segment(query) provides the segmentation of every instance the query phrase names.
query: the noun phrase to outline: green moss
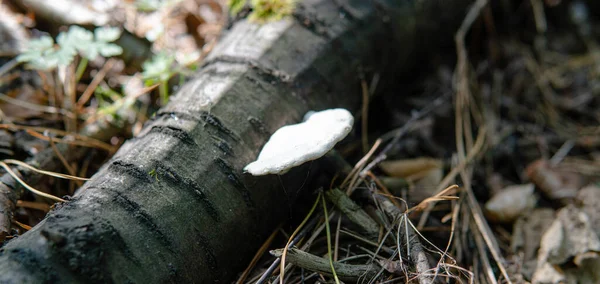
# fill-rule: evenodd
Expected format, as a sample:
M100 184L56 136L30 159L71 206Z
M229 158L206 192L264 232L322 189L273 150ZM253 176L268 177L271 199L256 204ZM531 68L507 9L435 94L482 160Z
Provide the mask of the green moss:
M276 21L281 19L292 14L295 8L296 2L295 0L251 0L251 5L253 10L249 17L252 21L263 22Z
M152 169L149 173L150 176L155 178L156 181L160 181L158 177L158 171L157 173L156 169Z
M233 16L237 15L244 7L246 3L246 0L228 0L227 5L228 5L230 14Z

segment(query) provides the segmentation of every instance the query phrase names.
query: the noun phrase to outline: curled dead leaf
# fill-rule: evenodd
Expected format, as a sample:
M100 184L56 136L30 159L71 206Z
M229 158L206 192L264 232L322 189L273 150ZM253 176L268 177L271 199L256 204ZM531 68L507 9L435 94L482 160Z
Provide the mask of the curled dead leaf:
M555 199L570 199L575 197L579 188L582 186L583 179L579 174L570 172L561 171L553 167L545 160L540 159L533 162L526 167L526 174L529 178L548 198Z
M431 170L436 169L441 169L443 164L439 159L435 159L431 158L421 157L422 158L409 159L386 161L381 162L379 165L382 170L388 175L394 177L400 177L409 179L414 180L419 179L427 175Z
M400 261L396 260L397 261L393 261L386 259L380 259L382 260L377 260L377 261L381 267L385 269L387 272L399 275L402 275L404 266Z
M496 194L485 204L486 214L491 220L498 222L512 222L523 213L534 208L537 201L537 199L534 193L534 185L530 183L528 184L508 186Z

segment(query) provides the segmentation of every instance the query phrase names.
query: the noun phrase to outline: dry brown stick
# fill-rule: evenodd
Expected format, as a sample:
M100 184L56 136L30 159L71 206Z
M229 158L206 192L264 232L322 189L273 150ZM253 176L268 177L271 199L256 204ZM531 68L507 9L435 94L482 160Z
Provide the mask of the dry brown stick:
M455 37L455 41L457 49L457 65L456 76L458 76L456 107L456 140L458 157L461 164L464 164L468 159L465 146L465 141L469 149L468 153L477 152L472 142L471 125L471 115L469 111L469 105L471 96L469 88L468 63L468 56L464 41L467 33L473 23L479 15L482 9L488 4L488 0L478 0L475 4L469 11ZM493 238L490 230L486 223L480 208L472 192L470 181L472 174L472 169L468 167L463 167L460 171L464 186L473 217L495 261L503 276L508 283L512 283L506 271L497 244ZM487 272L492 270L488 262L484 263ZM490 276L491 281L495 281L495 277ZM480 134L485 131L480 130Z
M363 265L354 265L338 262L334 262L333 265L337 275L341 280L352 282L365 282L375 277L381 268L377 264ZM313 271L330 276L332 276L330 264L328 260L303 251L298 249L293 248L288 251L288 261L293 264L311 271ZM271 250L271 254L277 257L280 257L283 251L282 249Z
M348 197L345 193L338 189L334 188L325 192L326 197L343 213L354 223L360 227L365 233L367 237L371 240L377 240L379 233L379 225L358 205Z
M45 203L37 202L25 201L19 200L16 205L18 207L20 207L34 209L42 211L47 212L50 210L50 205L49 205Z
M485 248L485 244L481 235L481 234L474 233L473 238L475 242L480 261L481 259L483 273L487 279L488 283L493 283L498 284L496 275L491 267L491 265L487 251ZM477 225L469 219L465 222L469 222L469 226L472 232L477 232L478 230Z
M431 266L427 255L420 242L418 237L413 230L413 227L408 225L407 215L387 199L383 198L380 198L383 210L385 211L387 215L394 219L397 223L399 233L404 219L405 231L404 229L405 238L398 237L398 242L402 239L406 240L407 253L410 258L415 264L415 269L417 274L417 278L420 284L432 284L435 274L429 273ZM399 251L402 248L398 247Z
M480 154L483 149L485 140L486 132L485 128L481 128L474 145L470 152L468 154L465 160L451 170L444 178L437 187L436 192L440 192L445 189L468 164L472 163L475 158ZM427 208L423 212L418 223L417 227L420 231L423 228L428 217L430 212L435 204L435 202L431 202Z
M94 77L91 83L87 87L84 92L79 98L76 103L76 108L75 110L79 112L91 97L96 89L96 88L104 78L106 74L112 67L116 63L115 59L111 58L106 62Z
M363 155L367 153L369 149L368 144L368 121L369 99L369 92L368 87L366 81L362 75L361 77L362 100L362 107L361 130L362 134L361 136Z

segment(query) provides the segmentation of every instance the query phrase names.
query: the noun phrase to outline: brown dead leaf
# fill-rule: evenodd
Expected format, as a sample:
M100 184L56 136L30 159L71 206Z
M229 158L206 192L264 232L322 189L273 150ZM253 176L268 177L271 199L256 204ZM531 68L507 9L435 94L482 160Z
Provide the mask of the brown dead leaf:
M600 236L600 186L595 184L591 184L582 188L579 192L577 196L580 205L582 210L587 214L590 219L590 222L595 232Z
M404 266L400 261L396 260L397 261L393 261L386 259L380 259L382 260L377 260L377 261L381 267L385 269L387 272L399 275L403 274L403 270Z
M523 213L534 208L537 201L537 199L534 193L534 185L532 183L527 184L508 186L496 194L485 204L486 216L492 220L498 222L512 222Z
M533 183L548 197L552 199L571 199L575 197L579 188L582 187L583 179L579 174L570 172L562 171L552 166L545 160L540 159L533 162L526 167L526 174Z
M415 180L423 177L427 175L430 170L437 169L441 169L443 164L439 159L435 159L431 158L422 157L420 158L388 161L384 161L379 164L380 168L388 175L394 177L400 177L412 180Z
M558 279L567 283L600 283L600 273L597 268L600 264L600 258L598 258L596 252L600 251L600 239L593 228L588 215L582 210L571 205L564 208L559 211L556 219L544 234L542 238L538 255L538 262L536 271L533 276L532 283L559 283L551 281Z

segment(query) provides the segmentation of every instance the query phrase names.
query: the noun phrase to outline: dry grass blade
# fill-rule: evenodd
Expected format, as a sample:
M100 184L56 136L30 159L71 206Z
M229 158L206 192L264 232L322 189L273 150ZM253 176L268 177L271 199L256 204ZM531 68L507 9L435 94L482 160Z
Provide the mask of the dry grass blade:
M94 77L91 83L87 87L83 94L79 98L77 102L77 111L81 110L87 101L90 99L97 87L104 78L106 74L112 67L116 63L115 59L112 58L107 61Z
M331 233L330 229L329 222L325 222L326 229L327 241L328 257L332 275L333 275L336 284L340 284L340 280L339 280L334 267L332 251L331 240ZM321 193L319 196L321 198L322 202L325 219L327 220L329 219L328 217L327 206L325 198Z
M512 283L509 277L508 273L504 264L505 262L501 254L498 244L495 239L487 223L480 207L471 189L466 187L468 205L478 230L481 234L497 265L503 276L508 283Z
M50 106L44 106L13 98L5 94L0 93L0 101L1 101L28 109L34 110L34 111L52 114L60 114L70 118L74 118L76 116L71 112L63 109Z
M419 204L409 209L407 212L408 213L415 211L418 211L423 210L430 204L434 202L441 201L457 200L460 197L449 195L447 194L455 194L457 189L459 188L458 185L452 185L450 186L434 195L434 196L427 198L419 203Z
M1 161L7 164L11 164L20 166L41 174L59 178L72 180L87 181L90 179L88 178L84 178L71 175L69 175L53 172L38 169L28 164L21 161L9 159L8 159Z
M7 129L12 131L17 130L22 130L35 137L48 142L51 138L42 134L46 132L65 137L69 136L74 138L76 140L70 140L62 138L52 138L56 142L65 143L65 144L82 146L89 147L93 147L105 150L109 152L114 152L115 146L105 143L96 139L84 136L76 133L72 133L65 131L55 129L40 127L34 127L24 126L12 124L0 124L0 129Z
M485 128L481 128L477 137L475 144L471 150L468 154L465 160L451 170L444 178L438 187L437 192L441 191L449 185L463 169L475 159L481 152L483 148L486 135ZM424 226L426 221L429 215L429 212L433 207L434 202L430 202L426 210L422 214L417 227L420 231Z
M341 188L347 186L346 194L350 195L354 191L354 187L356 184L356 182L360 176L359 174L367 162L373 154L377 149L381 143L381 138L375 141L372 147L366 155L358 161L351 172L345 179L342 183Z
M283 284L283 280L285 275L285 260L287 252L291 243L294 238L308 221L314 212L319 202L322 197L322 192L319 192L319 193L316 200L311 209L305 218L292 234L289 238L287 243L283 250L281 257L280 267L280 271L279 280L280 284ZM326 222L328 222L329 218L325 218Z
M13 223L17 225L23 229L27 231L31 230L32 227L28 225L22 223L15 220L13 220Z
M45 193L38 190L30 186L21 179L19 177L5 162L0 162L0 166L6 170L15 180L25 188L35 194L59 202L65 202L67 201L63 199L50 194Z
M363 153L367 154L368 150L368 122L369 100L369 89L366 81L362 75L361 78L362 100L363 99L362 103L362 107L361 114L362 112L361 127L362 134L361 138Z
M40 202L34 202L28 201L18 200L16 206L19 207L28 208L38 210L45 212L47 212L49 211L51 207L48 204Z

